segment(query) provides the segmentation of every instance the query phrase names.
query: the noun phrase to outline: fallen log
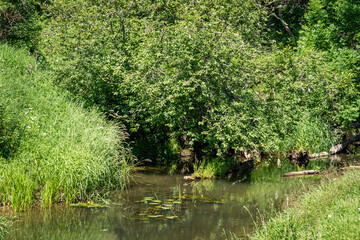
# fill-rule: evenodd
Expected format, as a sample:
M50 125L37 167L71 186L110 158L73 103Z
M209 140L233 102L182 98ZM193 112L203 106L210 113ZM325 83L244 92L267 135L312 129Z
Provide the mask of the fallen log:
M282 174L281 176L284 177L301 176L304 175L314 175L319 174L319 171L315 170L303 170L305 171L290 172Z
M194 180L196 179L192 176L184 176L184 179L187 180Z
M309 158L317 158L328 157L329 155L333 155L339 153L348 148L349 145L354 143L360 141L360 134L358 134L344 142L333 146L330 150L329 152L324 152L312 154L309 155ZM360 123L357 123L352 126L354 127L360 127Z
M334 146L330 149L330 153L331 155L334 154L341 152L343 150L349 146L347 145L349 145L354 142L360 141L360 134L357 135L351 138L345 142L344 143L338 144Z
M310 153L309 158L319 158L328 157L329 155L329 153L327 152L321 152L319 153L311 154Z
M184 180L193 180L202 179L200 177L191 175L189 176L184 176L184 178L183 176Z

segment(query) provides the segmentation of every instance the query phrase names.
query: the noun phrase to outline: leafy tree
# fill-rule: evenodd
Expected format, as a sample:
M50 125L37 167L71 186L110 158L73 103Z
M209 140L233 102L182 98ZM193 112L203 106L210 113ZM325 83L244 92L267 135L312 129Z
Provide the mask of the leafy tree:
M360 101L359 95L360 85L360 7L358 2L354 0L311 0L309 3L309 10L304 17L306 21L300 34L299 45L300 49L312 48L324 52L324 60L332 65L332 70L348 76L352 79L352 82L344 85L344 83L334 79L334 83L344 92L346 92L350 95L344 96L342 103L337 103L337 107L338 112L337 116L336 123L345 126L349 125L351 122L360 121L360 109L359 105Z
M358 76L350 63L358 61L356 54L341 49L342 56L350 56L346 62L337 60L333 51L333 56L311 45L307 32L313 32L311 23L314 1L310 2L310 12L306 14L303 32L296 33L307 1L297 1L293 12L286 16L293 32L300 35L299 50L288 47L280 47L271 39L284 38L272 31L271 24L274 12L278 16L291 6L292 2L280 1L273 2L265 1L258 3L254 1L190 1L186 0L168 1L89 1L81 0L71 1L59 0L48 6L46 27L42 33L41 47L57 74L57 82L87 101L88 105L97 105L112 118L125 123L135 143L134 152L142 158L151 158L165 161L169 157L175 157L174 151L187 151L198 157L231 154L253 149L270 152L283 152L306 149L313 151L328 150L335 139L333 129L340 125L344 125L358 118ZM271 10L273 3L278 7ZM349 39L357 39L355 34Z
M251 54L256 54L255 47L261 51L262 36L265 34L262 19L265 15L259 6L251 1L240 4L224 1L216 4L208 1L195 2L191 1L157 2L144 1L140 2L121 1L110 4L106 2L75 1L71 3L64 1L58 1L49 8L49 27L44 32L44 47L53 58L54 67L59 73L60 84L68 87L93 104L101 105L104 110L126 122L130 132L135 136L143 136L150 133L158 135L158 139L173 137L186 140L192 146L195 142L204 143L204 132L208 123L203 121L214 106L223 104L231 94L231 83L238 84L233 74L241 69L232 68L233 62L240 62L239 56L243 53L244 65L252 58ZM246 49L251 49L248 54Z

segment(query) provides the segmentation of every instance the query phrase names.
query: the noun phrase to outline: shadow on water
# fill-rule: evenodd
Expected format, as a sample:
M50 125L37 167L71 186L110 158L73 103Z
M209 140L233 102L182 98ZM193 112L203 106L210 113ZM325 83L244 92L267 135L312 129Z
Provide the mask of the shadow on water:
M14 230L8 239L33 239L62 240L85 239L90 240L107 239L111 240L144 239L225 239L224 232L232 232L242 239L253 230L255 220L262 216L270 216L284 207L291 196L299 194L319 182L320 176L297 178L281 178L281 173L296 170L292 165L284 163L281 169L269 164L252 171L246 182L231 182L223 180L213 180L187 181L181 176L160 175L154 172L146 173L144 169L135 174L128 190L124 192L113 192L110 197L114 204L106 208L71 207L55 206L50 209L34 209L21 213L16 213L17 217L14 223ZM311 162L306 169L326 169L336 166L328 159L322 159Z

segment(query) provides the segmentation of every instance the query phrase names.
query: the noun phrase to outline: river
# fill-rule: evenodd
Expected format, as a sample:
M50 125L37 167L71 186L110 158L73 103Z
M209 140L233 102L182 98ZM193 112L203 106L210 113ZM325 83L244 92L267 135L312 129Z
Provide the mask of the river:
M210 180L189 181L184 179L182 175L172 175L160 174L149 171L139 171L134 173L128 190L112 192L108 197L112 203L105 207L97 207L92 203L88 203L88 207L74 207L59 205L46 209L37 207L25 212L15 213L13 230L8 239L21 240L25 239L68 240L98 240L169 239L173 240L196 239L231 239L231 235L235 234L240 239L245 238L254 228L255 224L274 214L285 207L299 194L319 183L320 177L316 176L297 178L281 178L280 174L286 170L269 167L264 167L253 171L244 181ZM330 166L329 160L322 160L311 164L311 168L326 168Z

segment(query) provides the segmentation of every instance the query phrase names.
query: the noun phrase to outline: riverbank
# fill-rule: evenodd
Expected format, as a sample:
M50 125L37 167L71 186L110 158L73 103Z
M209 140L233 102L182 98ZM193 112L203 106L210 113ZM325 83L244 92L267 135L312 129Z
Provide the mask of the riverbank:
M122 128L114 124L107 122L97 109L84 110L82 103L78 101L74 102L70 94L65 91L55 87L52 82L52 73L41 68L36 59L24 51L14 49L6 45L0 45L0 180L0 199L1 205L9 205L15 210L24 210L39 201L43 207L53 203L62 202L69 203L79 201L84 201L104 190L124 188L130 170L127 161L131 155L125 143L126 135Z
M352 170L342 174L329 177L323 180L326 182L304 194L300 200L292 205L289 209L282 212L259 227L249 239L357 239L360 235L360 231L359 227L360 221L360 174L358 170Z

